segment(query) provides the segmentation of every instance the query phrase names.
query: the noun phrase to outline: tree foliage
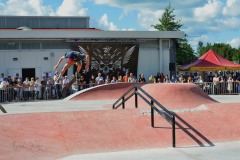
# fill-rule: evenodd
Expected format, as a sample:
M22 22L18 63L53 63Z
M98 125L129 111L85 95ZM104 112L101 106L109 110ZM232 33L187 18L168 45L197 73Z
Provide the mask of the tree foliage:
M171 8L171 4L169 4L168 7L166 7L164 12L162 16L159 20L160 24L153 25L151 26L160 31L180 31L180 29L183 25L179 22L181 22L181 20L176 20L176 17L173 13L174 9ZM186 39L178 39L177 43L176 56L176 63L179 65L190 63L195 60L196 60L197 57L196 56L194 53L194 51L191 46Z
M190 63L196 60L197 58L198 57L194 54L194 50L193 49L186 39L182 39L178 41L178 43L179 47L176 50L176 62L178 65L182 65Z
M165 10L162 16L159 20L160 24L153 25L151 26L160 31L180 31L178 30L182 27L181 20L176 20L175 15L173 15L173 12L175 10L171 8L171 4L169 4L169 5Z
M198 44L197 51L199 55L200 56L204 54L211 49L222 56L223 57L231 61L239 61L240 59L240 48L236 49L237 48L232 48L229 44L221 43L213 43L215 44L208 43L205 45L202 44L204 43L200 41Z

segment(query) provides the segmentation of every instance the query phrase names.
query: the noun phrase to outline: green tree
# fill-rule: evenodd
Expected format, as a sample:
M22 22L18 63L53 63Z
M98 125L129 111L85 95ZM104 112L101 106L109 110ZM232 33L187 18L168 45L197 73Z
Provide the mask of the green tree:
M207 43L205 47L202 41L200 41L198 42L197 53L199 57L201 56L211 49L212 46L211 43Z
M197 59L197 57L194 53L194 50L193 49L186 39L181 39L180 41L179 39L178 45L179 43L179 47L176 50L177 54L176 55L176 62L178 65L182 65L190 63Z
M176 17L173 13L174 9L171 8L171 4L169 4L168 7L166 7L164 12L162 16L159 20L160 24L152 25L151 26L160 31L180 31L180 29L183 25L179 22L181 22L181 20L176 20ZM178 39L177 41L176 58L176 62L179 66L180 65L192 62L193 61L197 58L195 54L194 55L194 51L186 39Z
M204 45L202 41L200 41L198 42L197 53L199 57L200 53L202 53L202 48L203 50Z
M165 10L162 16L159 20L160 24L152 25L151 26L160 31L180 31L178 30L182 27L181 20L176 20L175 15L173 15L174 8L173 10L171 7L171 2L167 8L165 8Z
M211 49L223 57L231 61L239 61L240 57L240 48L236 49L237 48L232 48L229 44L221 43L213 43L215 44L208 43L204 46L202 42L200 41L198 44L197 51L200 56L204 54Z

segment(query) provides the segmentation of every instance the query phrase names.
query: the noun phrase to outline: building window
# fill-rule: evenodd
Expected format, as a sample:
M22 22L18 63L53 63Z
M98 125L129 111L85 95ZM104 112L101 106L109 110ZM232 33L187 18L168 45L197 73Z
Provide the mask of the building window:
M37 41L23 41L25 42L21 42L21 49L40 49L40 43Z
M0 41L0 50L15 50L19 49L19 43L18 42L10 41Z
M64 41L50 40L46 40L41 42L42 46L42 49L69 49L70 47L69 43L67 43Z
M18 58L13 58L13 61L18 61Z

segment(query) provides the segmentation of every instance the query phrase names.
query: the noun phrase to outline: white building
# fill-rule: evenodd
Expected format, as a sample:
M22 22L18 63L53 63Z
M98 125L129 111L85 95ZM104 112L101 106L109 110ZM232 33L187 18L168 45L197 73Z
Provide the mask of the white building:
M27 76L32 77L40 77L47 72L53 74L54 72L53 68L60 57L70 50L75 50L77 45L79 44L89 51L91 56L91 68L97 70L99 69L108 71L117 66L118 66L124 70L128 70L138 75L141 73L145 74L145 77L149 77L152 73L154 75L158 72L162 72L169 75L170 71L175 72L175 64L176 39L183 38L184 36L184 32L178 31L104 31L92 28L89 28L89 17L54 17L8 16L0 16L0 73L13 76L18 72L22 78ZM69 77L73 74L72 67L68 72ZM62 63L59 71L64 64Z

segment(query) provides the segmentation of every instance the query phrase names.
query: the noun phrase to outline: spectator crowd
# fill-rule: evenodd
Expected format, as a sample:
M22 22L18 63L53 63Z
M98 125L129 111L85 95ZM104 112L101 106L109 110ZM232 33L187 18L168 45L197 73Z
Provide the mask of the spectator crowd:
M189 83L195 83L205 91L212 90L214 94L220 94L222 89L227 90L227 92L231 94L233 91L234 87L238 89L238 94L240 91L240 72L232 72L228 71L224 72L222 71L194 73L183 72L179 72L175 75L171 75L171 77L162 73L158 73L155 75L151 75L147 80L143 74L139 74L138 77L132 73L128 72L124 73L120 70L116 70L113 72L108 74L104 74L103 72L82 74L76 82L72 84L67 92L67 96L83 89L98 85L109 83L117 83L121 82L130 83ZM56 71L53 77L49 76L47 72L45 76L40 78L38 77L27 77L23 80L19 77L19 73L14 77L9 76L5 77L4 73L1 74L0 81L0 102L10 101L31 100L62 99L62 88L70 82L68 77L64 76L59 79L56 77L60 74Z

